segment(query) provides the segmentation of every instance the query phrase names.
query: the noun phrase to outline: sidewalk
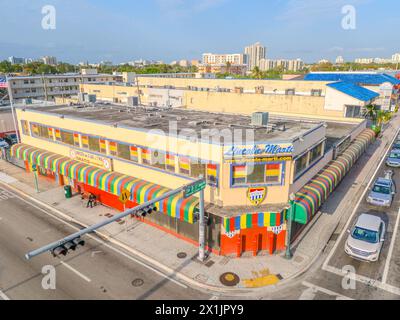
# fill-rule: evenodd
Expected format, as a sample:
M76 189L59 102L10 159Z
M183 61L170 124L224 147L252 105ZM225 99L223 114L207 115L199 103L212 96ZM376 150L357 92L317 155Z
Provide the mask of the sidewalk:
M268 287L273 289L307 271L320 255L340 223L345 223L351 212L348 209L361 193L374 172L375 166L387 145L391 141L400 122L396 117L385 131L382 139L376 141L360 159L322 208L320 212L302 234L293 247L294 258L290 260L285 259L283 254L252 257L232 258L219 256L212 254L204 265L195 259L198 251L197 247L158 229L136 220L129 218L126 226L125 221L114 222L99 230L99 234L112 242L125 248L165 273L174 275L182 280L198 287L216 292L249 292L251 288L263 288ZM66 215L83 225L91 225L106 219L111 215L120 213L113 209L99 205L91 209L86 208L86 203L78 194L70 199L65 199L63 188L44 178L39 178L39 185L40 193L35 193L33 174L0 159L0 184L6 184L17 192L31 197L59 215ZM233 273L239 276L240 281L235 287L228 287L221 283L220 278L224 273ZM186 258L178 258L179 252Z

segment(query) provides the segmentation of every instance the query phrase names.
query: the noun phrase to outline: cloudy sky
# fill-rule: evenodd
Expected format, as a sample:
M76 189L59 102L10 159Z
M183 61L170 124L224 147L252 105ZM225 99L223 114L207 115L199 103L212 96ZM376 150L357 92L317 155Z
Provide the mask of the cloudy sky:
M107 60L117 63L142 58L169 61L180 59L200 59L203 52L227 53L242 52L246 45L259 41L268 47L268 58L301 58L308 62L324 58L333 59L340 54L348 60L358 57L389 57L396 52L400 52L399 32L400 28L400 0L112 0L0 0L0 20L2 24L2 33L0 37L0 59L5 59L12 55L19 57L38 57L44 55L56 55L60 60L75 63L87 60L92 63ZM51 4L56 10L56 28L52 30L42 29L42 7ZM347 30L342 28L343 6L354 6L356 15L355 29Z

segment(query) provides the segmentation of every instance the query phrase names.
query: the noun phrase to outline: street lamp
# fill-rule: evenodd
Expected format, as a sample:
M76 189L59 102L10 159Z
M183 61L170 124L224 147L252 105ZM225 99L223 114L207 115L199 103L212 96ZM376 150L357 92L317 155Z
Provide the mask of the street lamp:
M295 194L291 193L289 197L289 202L290 206L288 209L287 220L286 237L287 235L285 258L289 260L293 257L293 255L291 251L291 240L292 224L294 216L294 208Z

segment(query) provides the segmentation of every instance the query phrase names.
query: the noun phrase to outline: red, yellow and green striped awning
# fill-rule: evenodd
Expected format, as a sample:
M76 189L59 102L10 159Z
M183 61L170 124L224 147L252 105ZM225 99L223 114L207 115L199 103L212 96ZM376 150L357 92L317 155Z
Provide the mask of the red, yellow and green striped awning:
M348 172L361 155L363 154L370 143L375 139L375 133L370 129L365 129L349 146L337 159L332 161L322 170L307 184L300 190L296 193L296 197L294 205L294 221L303 224L307 224L311 219Z
M124 188L131 192L131 201L140 204L155 198L171 190L144 180L143 180L113 172L106 171L102 169L69 159L69 158L27 145L22 144L12 146L11 151L11 156L27 161L32 164L36 164L41 167L61 174L67 177L97 188L103 191L119 196ZM194 213L199 203L198 197L191 197L184 199L181 193L155 204L158 211L180 220L190 223L194 223Z
M255 227L275 227L281 226L284 222L284 213L258 212L253 213L247 213L239 216L228 218L223 218L223 226L226 232L231 232L245 229L249 229Z

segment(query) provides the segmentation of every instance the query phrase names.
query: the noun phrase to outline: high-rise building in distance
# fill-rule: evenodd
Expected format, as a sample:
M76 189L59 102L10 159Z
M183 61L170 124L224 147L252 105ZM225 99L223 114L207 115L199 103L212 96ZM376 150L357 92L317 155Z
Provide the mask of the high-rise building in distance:
M260 62L262 59L266 59L266 56L267 48L264 46L259 42L255 43L255 44L245 47L245 54L247 57L248 70L250 71L254 69L254 67L260 67Z

